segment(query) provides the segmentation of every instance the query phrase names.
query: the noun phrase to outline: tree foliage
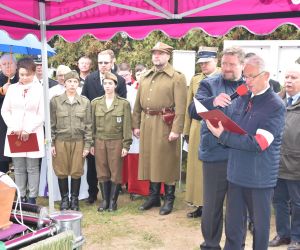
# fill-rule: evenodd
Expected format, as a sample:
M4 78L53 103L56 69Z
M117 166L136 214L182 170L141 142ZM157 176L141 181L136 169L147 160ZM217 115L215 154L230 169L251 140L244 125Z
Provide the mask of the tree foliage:
M138 63L142 63L150 67L151 65L151 55L149 52L154 45L158 41L164 42L174 47L174 49L193 50L197 51L200 46L211 46L218 47L221 52L223 48L223 40L293 40L300 39L300 31L295 27L291 25L283 25L269 35L255 35L243 28L235 28L228 33L227 35L218 37L211 37L201 30L197 29L192 30L185 35L184 37L177 39L170 38L161 31L154 31L148 35L144 40L134 40L122 32L118 34L108 41L99 41L91 35L84 36L80 41L73 43L66 42L63 38L57 36L50 42L56 49L57 55L49 59L49 62L55 67L61 64L67 65L74 69L77 69L77 60L84 55L89 56L93 61L95 70L97 63L97 54L101 51L107 49L112 49L115 53L117 59L117 63L128 62L132 68Z

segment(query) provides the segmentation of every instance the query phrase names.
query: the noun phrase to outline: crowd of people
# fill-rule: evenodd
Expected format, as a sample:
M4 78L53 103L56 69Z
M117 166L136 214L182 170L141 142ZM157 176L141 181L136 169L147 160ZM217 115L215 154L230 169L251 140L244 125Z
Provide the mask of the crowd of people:
M79 73L65 65L58 65L56 72L56 81L49 78L49 97L51 121L51 151L53 159L53 166L61 197L60 210L79 210L79 193L86 160L87 166L88 195L86 202L91 205L97 201L99 189L101 193L98 212L117 210L118 197L123 185L127 187L128 192L148 197L138 210L144 211L158 206L160 216L173 212L176 183L179 179L180 152L181 138L188 144L186 191L185 201L196 208L187 214L188 218L201 218L201 230L204 240L200 249L221 249L220 243L223 231L223 210L226 205L225 220L225 231L226 239L224 249L235 250L244 249L246 231L249 223L253 237L253 249L262 250L286 244L288 250L300 250L300 130L296 127L300 119L300 65L295 63L287 67L283 84L270 78L270 72L263 58L253 53L246 54L240 47L229 47L219 55L216 47L199 47L196 64L200 71L191 80L188 89L184 74L174 69L170 63L173 47L159 41L151 50L153 66L149 69L138 63L133 71L127 61L117 65L113 50L101 51L97 56L98 69L92 73L92 59L86 56L79 58L78 63ZM41 159L44 155L44 111L41 58L23 58L18 61L10 54L3 54L0 59L0 103L1 107L0 128L0 172L7 172L12 158L15 180L24 202L35 204L38 195ZM219 121L217 126L201 118L197 112L195 98L209 111L219 109L243 129L241 134L229 130ZM28 141L31 134L36 134L39 151L13 153L7 138L9 134L16 134L21 141ZM269 241L271 204L274 208L277 234ZM240 85L245 85L249 91L244 95L232 98Z

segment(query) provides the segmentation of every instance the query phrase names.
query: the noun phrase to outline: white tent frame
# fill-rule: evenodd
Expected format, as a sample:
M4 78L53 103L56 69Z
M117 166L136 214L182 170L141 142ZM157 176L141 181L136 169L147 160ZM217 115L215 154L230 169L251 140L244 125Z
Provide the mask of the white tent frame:
M26 19L34 22L40 26L42 50L41 57L42 55L42 68L44 73L43 76L44 101L45 111L45 137L47 173L48 184L49 200L49 212L51 213L55 211L54 207L53 190L53 185L52 181L48 181L53 179L52 165L51 146L51 137L50 114L48 87L49 87L48 76L48 67L47 48L46 29L47 25L52 23L69 17L85 11L91 9L95 8L101 5L107 5L151 15L160 17L168 19L180 19L186 16L194 14L226 3L233 0L219 0L214 2L183 13L177 14L173 14L160 6L152 0L143 0L147 3L158 10L160 12L151 11L127 5L117 3L112 0L90 0L96 3L94 3L85 7L68 13L48 20L46 18L46 4L44 0L39 0L39 6L40 20L34 18L12 8L0 3L0 9L3 9L18 16L20 16ZM64 0L45 0L48 1L61 2Z

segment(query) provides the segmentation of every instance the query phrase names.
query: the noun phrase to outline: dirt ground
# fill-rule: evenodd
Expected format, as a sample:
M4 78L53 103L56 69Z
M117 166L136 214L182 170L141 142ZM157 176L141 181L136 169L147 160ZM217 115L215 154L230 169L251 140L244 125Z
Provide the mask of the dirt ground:
M184 201L184 192L177 192L177 196L174 210L170 215L164 216L159 216L159 208L154 208L148 211L143 212L139 212L137 208L144 201L140 199L131 202L128 194L120 195L119 208L116 213L110 213L106 212L102 214L96 212L97 204L83 209L84 216L83 219L83 234L86 240L83 249L89 250L104 249L161 249L179 250L184 249L199 249L199 245L203 240L200 229L200 219L187 219L186 213L195 209L187 205ZM248 231L245 250L252 249L252 236ZM270 237L274 237L275 233L274 222L274 218L272 218L272 227ZM278 247L273 250L281 250L286 249L286 247ZM223 247L225 238L223 234L221 245Z

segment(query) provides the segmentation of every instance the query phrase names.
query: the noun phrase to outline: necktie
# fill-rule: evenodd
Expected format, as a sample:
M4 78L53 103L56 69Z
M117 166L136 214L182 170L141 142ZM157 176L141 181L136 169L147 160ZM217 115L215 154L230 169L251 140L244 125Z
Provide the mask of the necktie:
M245 113L246 113L251 110L251 109L253 105L253 98L250 98L250 99L246 108Z
M293 98L291 97L290 96L287 100L287 107L292 105Z

